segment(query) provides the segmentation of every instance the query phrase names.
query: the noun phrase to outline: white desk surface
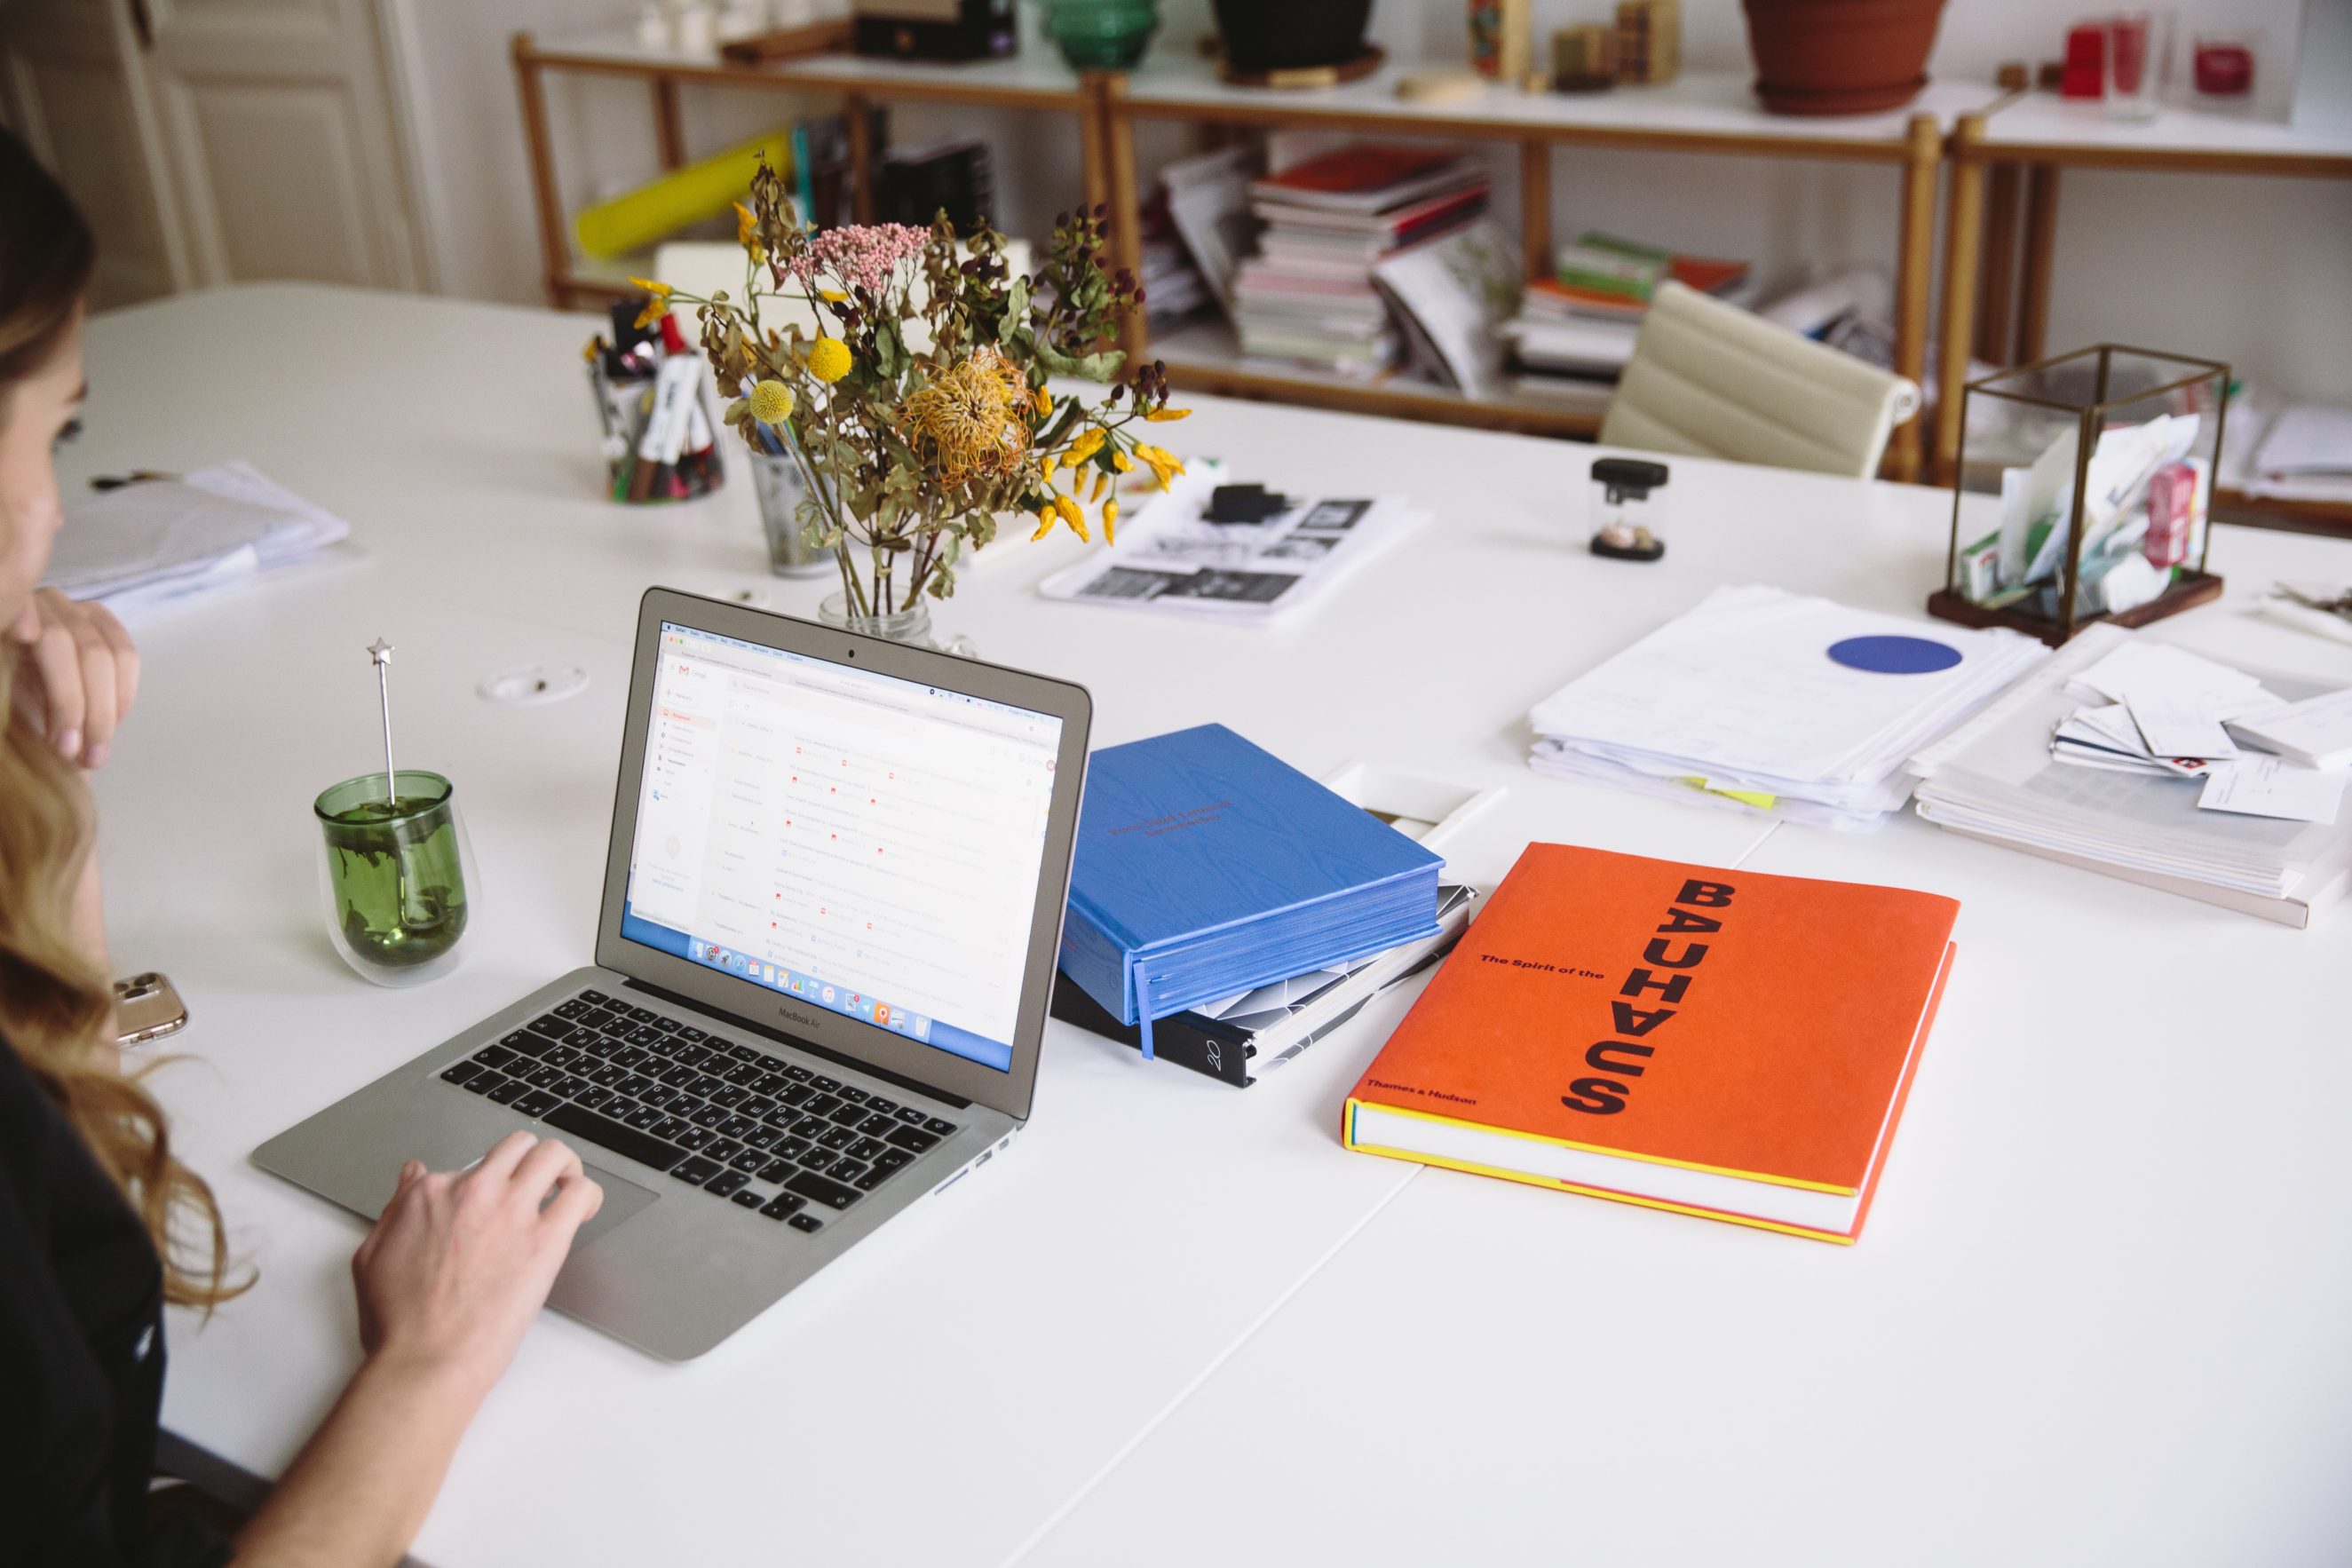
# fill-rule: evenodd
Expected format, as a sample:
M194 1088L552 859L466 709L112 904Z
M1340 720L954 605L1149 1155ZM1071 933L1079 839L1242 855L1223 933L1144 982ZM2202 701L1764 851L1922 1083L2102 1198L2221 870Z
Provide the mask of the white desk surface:
M1042 601L1027 588L1081 547L1000 542L939 616L992 658L1078 676L1096 692L1099 744L1216 717L1316 773L1358 757L1510 788L1454 858L1488 886L1528 838L1929 886L1963 899L1962 959L1864 1242L1847 1250L1343 1153L1337 1110L1404 997L1242 1093L1052 1025L1033 1125L1012 1156L887 1230L698 1363L664 1366L551 1314L481 1414L415 1552L436 1568L742 1559L837 1563L1548 1561L1587 1542L1599 1562L2082 1562L2113 1538L2146 1538L2116 1560L2304 1560L2347 1524L2338 1464L2352 1417L2337 1114L2341 917L2300 934L1902 824L1853 839L1536 776L1520 763L1531 701L1722 582L1769 581L1889 609L1913 609L1941 574L1949 500L1937 492L1677 460L1668 559L1630 567L1583 552L1586 447L1204 399L1168 443L1289 489L1411 493L1438 520L1297 625L1265 635ZM146 628L142 704L98 785L115 960L173 973L194 1015L158 1086L262 1281L207 1324L175 1319L166 1427L209 1463L274 1476L326 1406L357 1355L344 1266L361 1226L246 1163L262 1139L584 958L591 942L635 597L656 581L808 612L823 589L765 577L747 487L666 510L604 503L578 357L583 318L278 285L170 300L92 323L89 429L67 477L241 458L352 521L365 561L195 607ZM457 781L487 887L467 965L439 984L385 993L343 970L319 924L310 797L376 755L367 640L391 637L403 757ZM2285 576L2352 576L2352 550L2304 537L2222 530L2214 562L2245 591ZM2225 605L2169 623L2168 636L2352 677L2352 654L2249 622ZM589 690L547 708L499 709L473 695L481 677L531 661L584 666Z

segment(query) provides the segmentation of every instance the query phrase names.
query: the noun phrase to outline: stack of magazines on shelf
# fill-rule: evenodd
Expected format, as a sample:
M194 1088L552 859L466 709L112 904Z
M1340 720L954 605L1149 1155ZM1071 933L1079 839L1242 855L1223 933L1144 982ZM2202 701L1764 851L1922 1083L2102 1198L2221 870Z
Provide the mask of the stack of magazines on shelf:
M1244 354L1299 363L1344 376L1370 378L1392 365L1401 342L1372 270L1382 258L1408 247L1444 237L1476 220L1488 205L1488 178L1483 167L1458 151L1357 142L1251 183L1252 212L1265 225L1256 253L1242 263L1234 281L1235 323Z
M1148 328L1157 334L1201 312L1213 297L1171 219L1168 189L1164 187L1142 206L1140 216L1140 275Z
M1528 282L1517 317L1502 328L1509 348L1510 390L1531 400L1597 415L1605 410L1619 376L1632 356L1639 327L1657 284L1667 279L1739 303L1749 289L1747 263L1677 255L1661 248L1593 231L1560 249L1553 277Z
M2326 680L2235 669L2105 624L2083 631L1998 702L1912 760L1919 816L1951 831L2300 928L2352 885L2352 815L2342 808L2347 763L2352 763L2352 693ZM2178 731L2184 723L2207 727L2205 741Z

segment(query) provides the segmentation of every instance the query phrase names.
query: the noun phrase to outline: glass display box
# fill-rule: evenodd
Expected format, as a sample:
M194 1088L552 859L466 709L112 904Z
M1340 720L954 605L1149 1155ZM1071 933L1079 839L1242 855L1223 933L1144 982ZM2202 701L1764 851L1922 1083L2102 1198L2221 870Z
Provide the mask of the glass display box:
M1946 584L1927 603L1930 614L1972 626L2009 626L2057 647L2096 620L2138 626L2219 596L2223 583L2208 569L2209 520L2231 372L2224 363L2115 344L2101 344L1983 378L1967 385Z

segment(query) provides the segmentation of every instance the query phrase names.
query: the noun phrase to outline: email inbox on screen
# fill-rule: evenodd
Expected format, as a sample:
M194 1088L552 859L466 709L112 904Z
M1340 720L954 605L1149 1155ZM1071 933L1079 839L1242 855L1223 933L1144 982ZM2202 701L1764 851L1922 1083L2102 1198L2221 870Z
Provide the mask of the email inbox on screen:
M666 624L648 736L624 933L771 988L1003 1069L1008 1065L1060 737L1056 718Z

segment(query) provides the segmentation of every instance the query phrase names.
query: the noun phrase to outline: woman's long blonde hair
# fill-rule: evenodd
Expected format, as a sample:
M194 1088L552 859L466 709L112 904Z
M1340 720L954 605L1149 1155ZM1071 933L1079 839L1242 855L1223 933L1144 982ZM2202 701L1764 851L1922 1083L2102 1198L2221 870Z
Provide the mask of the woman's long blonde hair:
M166 1120L152 1094L111 1063L111 986L73 939L70 914L77 885L95 837L88 794L70 762L61 758L15 700L22 651L9 641L0 648L0 1047L12 1050L140 1215L163 1262L166 1301L211 1308L244 1288L226 1282L228 1248L217 1205L206 1183L173 1156ZM13 137L0 131L0 427L11 417L16 386L57 353L88 295L96 267L92 233L62 189ZM0 532L14 525L0 510Z

